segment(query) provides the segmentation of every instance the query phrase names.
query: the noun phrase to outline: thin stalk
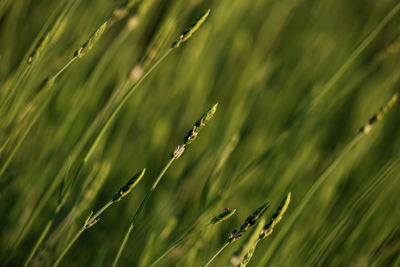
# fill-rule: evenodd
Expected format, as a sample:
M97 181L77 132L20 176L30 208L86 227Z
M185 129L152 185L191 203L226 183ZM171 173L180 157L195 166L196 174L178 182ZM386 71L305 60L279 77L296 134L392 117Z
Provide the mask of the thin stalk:
M83 226L76 234L59 256L56 261L53 265L53 267L54 267L58 266L61 261L66 254L72 246L84 231L85 230Z
M26 267L28 266L36 252L40 246L44 239L47 235L50 229L54 222L54 218L47 222L47 223L40 236L36 242L30 253L23 266Z
M94 190L98 190L101 186L105 178L108 174L109 170L106 164L100 167L99 171L96 175L92 173L89 175L88 180L82 188L82 195L80 198L68 214L53 231L53 236L57 231L59 237L65 228L66 229L77 217L82 211L86 209L88 205L92 202L93 198L88 197ZM59 194L61 195L58 206L54 213L52 218L48 222L46 226L39 238L37 240L26 262L26 266L31 260L34 255L46 238L49 232L50 228L53 224L55 219L66 202L67 198L68 192L65 194ZM47 241L51 238L48 236ZM47 225L50 225L49 228Z
M119 260L125 247L127 242L134 227L138 219L145 207L152 194L163 177L166 172L172 164L175 159L176 158L171 158L169 161L162 170L151 187L144 199L142 201L139 207L136 211L128 229L128 230L125 235L117 254L113 262L113 267L117 266Z
M79 58L76 56L75 56L69 60L57 73L52 76L52 80L53 79L59 78L57 77L59 76L65 71L66 71L71 64Z
M115 202L111 200L110 201L106 203L103 207L92 216L91 216L87 219L85 223L75 235L61 253L58 257L53 265L53 267L54 267L58 266L61 261L69 250L85 230L89 229L92 226L98 221L97 218L108 208Z
M143 177L145 173L146 169L143 170L134 175L131 179L114 194L111 200L107 202L104 206L93 215L93 211L86 220L82 227L75 235L58 257L53 265L54 266L58 266L58 265L69 250L76 241L84 231L90 228L97 223L99 219L97 219L101 214L113 204L120 201L123 198L138 184Z
M41 234L35 243L34 247L32 248L30 253L24 264L24 267L27 267L38 249L41 245L54 223L55 219L63 207L66 202L66 198L64 196L64 199L60 199L56 209L50 220L47 223Z
M209 266L222 251L231 243L233 243L229 241L227 242L216 252L204 266L205 267Z
M13 136L12 135L8 135L8 137L6 137L6 139L2 145L1 144L0 150L0 154L1 154L11 141Z

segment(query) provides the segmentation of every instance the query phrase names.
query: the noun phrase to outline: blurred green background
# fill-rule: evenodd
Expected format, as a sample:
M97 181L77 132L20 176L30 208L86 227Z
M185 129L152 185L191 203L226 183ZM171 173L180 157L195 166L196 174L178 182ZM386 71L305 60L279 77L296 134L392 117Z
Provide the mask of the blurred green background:
M398 90L400 74L400 5L396 0L279 0L185 0L128 1L134 4L123 18L112 24L87 55L76 61L60 75L50 91L40 90L43 79L63 67L74 53L113 12L120 2L108 0L0 0L0 94L1 98L0 209L0 263L6 266L19 266L23 264L49 221L53 224L29 265L50 266L91 210L97 210L138 170L147 167L146 177L128 196L105 212L98 224L84 233L64 258L61 266L110 266L137 206L168 159L170 154L196 120L214 103L220 103L216 115L180 159L173 164L152 197L130 239L119 266L148 266L201 216L210 219L227 207L237 209L237 213L229 220L199 233L193 233L161 262L158 266L202 266L254 209L267 200L271 201L270 216L286 193L292 191L292 202L283 220L271 236L260 244L249 266L400 266L400 200L399 153L400 107L395 106L371 132L354 142L360 128ZM173 50L133 93L101 139L91 158L82 165L82 155L74 152L109 99L130 78L134 80L155 62L190 23L207 8L211 9L210 17L188 42ZM29 65L25 62L36 43L47 33L49 38L41 54ZM237 242L228 247L214 262L214 266L226 266L233 252L241 245ZM41 202L57 176L63 181L46 200ZM60 211L53 217L60 199L66 199ZM39 203L43 203L38 213L32 217ZM20 119L33 102L34 108Z

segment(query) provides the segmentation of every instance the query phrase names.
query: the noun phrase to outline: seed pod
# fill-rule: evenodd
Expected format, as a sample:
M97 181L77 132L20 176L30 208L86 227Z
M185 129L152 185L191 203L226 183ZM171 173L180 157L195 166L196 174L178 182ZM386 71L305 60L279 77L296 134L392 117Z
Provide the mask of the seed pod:
M266 211L270 205L269 201L261 206L249 216L246 218L244 222L239 229L240 230L236 230L232 231L230 235L229 234L228 242L232 242L238 239L241 235L241 233L244 233L258 221Z
M250 261L253 255L256 248L256 246L253 247L245 254L242 262L237 266L242 267L248 266L247 265Z
M210 11L210 9L208 9L199 16L189 27L182 32L179 38L172 43L171 48L176 48L180 46L181 44L182 43L186 41L192 36L194 32L198 30L198 29L205 21L209 15Z
M266 220L263 216L259 221L252 231L249 234L246 239L241 242L240 246L234 253L231 257L230 262L230 266L246 266L246 265L250 260L255 250L258 243L258 241L259 235L262 230L264 225L265 225Z
M231 209L226 209L226 210L213 218L212 218L208 224L209 225L215 225L220 223L228 219L234 214L235 214L236 210L237 209L229 210Z
M259 241L265 238L271 234L274 228L282 219L290 203L291 197L291 193L289 192L282 201L280 205L273 215L271 217L269 221L264 227L259 237Z
M184 139L184 145L188 145L194 141L197 137L198 134L201 130L211 118L212 118L216 111L218 106L218 103L217 103L211 107L195 124L187 134Z
M129 180L124 186L119 189L117 193L115 193L112 200L113 202L117 202L119 201L130 192L132 188L136 186L143 177L145 173L146 169L143 169L143 170L134 175L134 177Z
M388 112L390 109L396 102L398 98L398 94L397 93L393 95L390 100L375 113L369 120L359 131L360 134L367 134L371 131L373 126L383 118L384 114Z
M94 44L97 42L104 33L107 27L108 23L108 21L107 21L102 24L88 40L74 53L74 57L79 57L79 58L83 57L86 53L92 49Z
M246 231L247 231L247 229L255 224L266 211L269 207L270 205L269 201L261 206L255 211L254 210L253 214L246 218L245 222L242 224L240 228L238 233L242 233Z

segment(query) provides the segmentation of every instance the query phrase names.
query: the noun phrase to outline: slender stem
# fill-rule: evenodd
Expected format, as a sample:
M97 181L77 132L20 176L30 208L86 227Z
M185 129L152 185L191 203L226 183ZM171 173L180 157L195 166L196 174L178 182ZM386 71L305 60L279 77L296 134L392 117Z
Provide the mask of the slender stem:
M27 267L31 261L37 250L40 246L44 240L51 228L58 214L61 210L62 209L65 202L66 201L61 201L58 205L52 217L47 223L44 229L39 237L36 242L29 255L24 264L24 267Z
M213 256L204 266L205 267L209 266L222 251L232 242L230 242L229 241L225 243Z
M91 217L87 224L89 224L95 221L97 218L99 216L108 208L115 202L112 201L107 202L99 211L98 211L92 216Z
M52 225L53 225L54 219L51 219L46 225L40 236L36 242L30 253L23 266L26 267L28 266L31 261L37 250L40 246L44 239L47 235Z
M64 249L57 259L53 265L53 267L54 267L58 266L61 261L72 246L80 236L85 230L85 229L83 226L75 235L72 240L68 243L67 247L65 248Z
M96 223L96 219L108 208L115 202L111 201L108 201L104 206L88 219L85 223L75 235L58 257L53 265L53 267L54 267L58 266L61 261L72 246L77 240L84 231L88 229Z
M53 79L55 79L63 73L74 61L78 59L78 58L79 57L75 56L69 60L58 72L51 77Z
M136 211L129 227L127 232L126 233L116 256L113 262L113 267L117 266L119 260L125 247L127 242L134 227L136 223L136 222L144 209L149 199L159 183L164 175L171 165L175 159L176 158L171 158L170 160L165 166L156 179L152 186Z
M30 262L35 254L37 250L40 246L44 240L53 224L55 220L55 219L63 207L65 203L65 201L61 200L63 201L60 201L52 217L47 223L45 228L42 232L40 236L36 242L24 264L24 267L28 266Z
M13 136L12 135L8 135L8 137L6 137L6 139L2 145L1 144L0 150L0 154L2 153L4 149L5 149L12 139Z

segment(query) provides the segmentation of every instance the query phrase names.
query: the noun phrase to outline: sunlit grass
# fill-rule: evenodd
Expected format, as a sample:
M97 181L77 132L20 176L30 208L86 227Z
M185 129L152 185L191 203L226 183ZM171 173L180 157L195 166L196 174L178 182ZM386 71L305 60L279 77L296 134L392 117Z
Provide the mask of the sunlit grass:
M105 1L71 1L0 1L0 266L48 266L58 262L62 266L138 266L213 266L237 265L244 259L248 266L394 266L400 262L398 224L399 197L399 108L396 104L399 77L400 41L398 27L400 20L400 4L394 0L374 1L323 0L311 3L297 0L213 1L155 0ZM91 210L98 211L135 170L146 167L146 176L130 195L101 215L84 222ZM235 242L227 242L228 234L265 201L271 201L271 206L254 226ZM273 233L260 243L260 237L282 200L291 191L290 205ZM218 111L209 126L196 137L206 120L199 120L184 139L182 135L200 114L218 101ZM209 223L219 215L229 214L229 219L217 224ZM89 232L84 226L101 218ZM131 239L129 230L135 227Z

